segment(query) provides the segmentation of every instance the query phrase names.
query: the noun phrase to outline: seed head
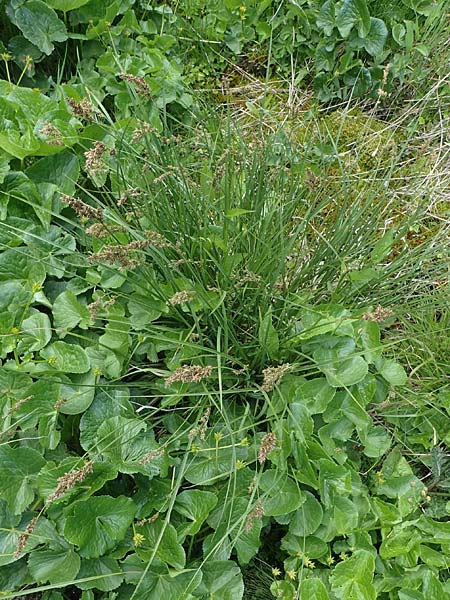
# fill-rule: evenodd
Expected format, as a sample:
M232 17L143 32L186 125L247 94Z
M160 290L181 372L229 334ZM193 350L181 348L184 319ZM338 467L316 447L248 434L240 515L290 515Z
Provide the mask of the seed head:
M28 538L33 532L35 528L37 521L37 517L34 517L30 522L23 533L19 536L18 541L14 555L14 559L18 558L22 552L27 542Z
M260 520L264 515L264 508L262 504L261 500L258 500L255 505L253 509L249 514L246 521L245 529L246 533L250 533L256 520Z
M78 198L72 197L65 194L61 194L61 201L69 205L76 213L81 219L102 219L102 210L94 208L84 202Z
M209 407L207 409L200 419L197 427L193 428L188 435L189 442L193 439L198 436L201 440L205 440L207 427L208 427L208 422L211 411Z
M58 484L54 492L48 496L47 501L48 504L60 498L65 493L73 488L77 484L83 481L87 476L89 474L93 472L93 466L91 460L82 467L69 472L58 478Z
M190 366L186 365L175 370L166 380L166 385L170 385L176 382L189 383L196 383L201 382L205 378L211 375L213 368L212 366L203 367L199 365L192 365Z
M56 146L60 146L64 145L63 137L61 133L52 123L48 122L44 122L40 130L41 134L49 138L46 142L47 144Z
M172 305L177 305L185 303L187 303L193 300L196 295L197 294L193 291L184 290L174 294L169 300L168 303Z
M259 447L258 460L261 465L265 462L268 455L277 445L277 438L275 434L269 431L264 437Z
M288 362L277 367L269 367L263 370L263 378L262 391L268 392L272 390L281 380L285 373L286 373L290 370L291 366Z
M141 77L126 73L120 73L119 78L131 84L135 87L137 94L146 97L147 99L151 98L152 93L149 86L143 77Z
M392 310L384 308L379 304L373 312L367 312L362 315L363 319L371 321L374 321L379 323L384 321L390 317L394 314Z
M92 148L84 153L86 160L84 168L87 173L91 176L94 176L107 170L107 168L103 160L103 158L106 152L106 147L104 143L96 140Z
M86 120L93 120L94 116L100 116L101 114L99 110L95 108L92 104L87 98L83 98L81 101L77 101L72 98L67 98L67 101L72 110L73 114L78 117L82 118Z

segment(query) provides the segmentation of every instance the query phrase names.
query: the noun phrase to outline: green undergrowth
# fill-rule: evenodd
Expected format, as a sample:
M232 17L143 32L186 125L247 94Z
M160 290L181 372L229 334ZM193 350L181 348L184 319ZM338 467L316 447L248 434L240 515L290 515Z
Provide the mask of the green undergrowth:
M114 121L102 103L81 105L66 86L56 86L50 98L3 81L4 103L15 119L5 136L10 170L5 167L1 201L0 308L1 337L0 408L2 414L0 448L0 589L5 599L38 592L47 600L75 597L84 600L239 599L245 596L342 600L440 600L449 594L448 397L444 355L438 348L447 342L448 224L436 206L447 184L438 130L419 121L424 112L388 120L378 113L341 109L304 116L297 133L285 126L268 127L263 110L244 134L232 111L194 108L183 122L154 113L142 99L143 82L124 78L128 112ZM417 186L417 166L438 175Z

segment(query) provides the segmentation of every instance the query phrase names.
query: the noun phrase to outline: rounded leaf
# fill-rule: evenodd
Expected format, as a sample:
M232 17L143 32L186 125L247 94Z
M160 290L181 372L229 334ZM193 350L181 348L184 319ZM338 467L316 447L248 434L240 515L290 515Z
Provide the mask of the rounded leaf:
M55 550L51 549L46 549L36 550L31 553L28 562L30 572L36 582L56 584L66 582L75 579L80 567L80 557L71 549L60 548Z
M90 368L90 361L84 349L77 345L67 343L60 340L49 345L40 352L41 357L45 359L54 368L62 372L71 373L86 373Z
M135 515L136 507L132 500L122 496L115 498L108 496L96 496L76 504L66 520L64 531L64 536L69 542L78 546L82 557L89 558L98 558L114 547L118 541L122 540Z

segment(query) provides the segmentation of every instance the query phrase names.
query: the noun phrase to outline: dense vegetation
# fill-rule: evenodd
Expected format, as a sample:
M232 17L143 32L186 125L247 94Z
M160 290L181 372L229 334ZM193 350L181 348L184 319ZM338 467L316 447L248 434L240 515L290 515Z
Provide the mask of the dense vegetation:
M424 0L289 0L182 0L164 3L127 0L0 0L0 598L111 600L442 600L450 595L450 428L449 139L449 3Z

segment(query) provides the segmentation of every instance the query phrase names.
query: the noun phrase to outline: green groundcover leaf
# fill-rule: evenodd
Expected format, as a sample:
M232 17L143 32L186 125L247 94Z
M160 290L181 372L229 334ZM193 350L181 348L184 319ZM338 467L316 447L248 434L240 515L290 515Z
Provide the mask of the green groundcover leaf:
M216 494L207 491L197 490L185 490L178 495L174 507L175 511L191 520L191 523L186 523L183 529L184 535L193 535L199 531L201 526L211 511L216 505L218 501Z
M42 350L41 349L40 355L54 368L59 371L67 373L86 373L90 367L89 359L84 349L77 345L73 344L69 344L60 340L49 345Z
M156 558L149 566L135 555L129 555L123 563L123 568L125 575L125 581L135 585L134 591L135 597L141 600L190 600L192 597L192 593L198 586L202 578L202 574L200 570L194 569L186 570L180 573L171 573L166 565Z
M318 528L322 522L323 512L321 505L315 497L310 492L304 491L305 500L303 503L296 511L291 521L289 530L294 534L303 537L313 534Z
M302 595L309 600L329 600L329 596L327 590L325 586L321 580L317 578L311 578L313 579L308 579L302 582L300 589Z
M208 561L202 569L203 577L201 584L194 592L194 596L201 598L203 600L241 600L244 592L244 585L241 572L238 566L233 561Z
M58 17L54 10L45 3L40 0L29 0L18 7L14 13L14 17L16 24L22 32L25 38L31 42L43 52L48 55L52 53L54 49L53 42L62 42L67 40L67 33L65 25Z
M89 578L93 579L90 581L77 583L77 587L83 590L97 589L103 591L110 591L115 589L120 585L123 580L123 574L117 561L107 556L95 559L83 559L81 562L81 567L78 575L78 579Z
M162 561L179 570L184 568L186 560L184 549L178 541L177 533L173 525L166 523L161 519L157 519L154 523L146 523L143 527L139 529L139 533L143 534L146 540L143 546L139 548L137 552L142 558L151 557L156 549L156 556Z
M108 496L96 496L74 505L65 523L64 534L69 542L78 546L82 557L89 558L98 558L114 547L116 543L124 538L127 530L131 523L136 511L136 506L131 499L121 496L115 498Z
M57 297L53 306L53 320L55 328L60 331L66 331L72 329L78 325L82 328L86 328L90 321L90 315L88 309L80 303L74 293L70 290L66 290Z
M268 493L268 498L264 500L265 516L277 516L286 514L296 510L304 503L305 497L296 482L285 474L281 474L274 470L269 470L264 472L260 480L260 489Z
M127 473L141 472L152 476L159 472L158 445L155 441L153 431L147 431L146 423L138 419L130 419L120 416L114 416L104 421L100 426L97 433L98 442L97 447L99 452L110 459L112 464L120 471ZM151 452L155 451L155 456L147 462L143 457Z
M335 568L330 578L333 592L338 599L345 600L376 600L376 591L372 582L374 573L375 561L371 553L365 550L358 550L348 559L338 564Z
M382 53L388 34L387 28L383 20L371 17L370 20L370 30L365 38L363 38L363 45L366 51L372 56L376 56Z
M19 448L14 448L4 445L0 447L0 497L6 500L11 511L15 514L19 514L34 500L34 485L37 474L44 465L45 461L41 455L35 450L23 447Z
M57 584L73 580L76 577L80 567L80 557L71 549L61 548L56 550L50 549L41 549L33 551L30 555L28 562L30 572L36 581L40 583L46 583Z

